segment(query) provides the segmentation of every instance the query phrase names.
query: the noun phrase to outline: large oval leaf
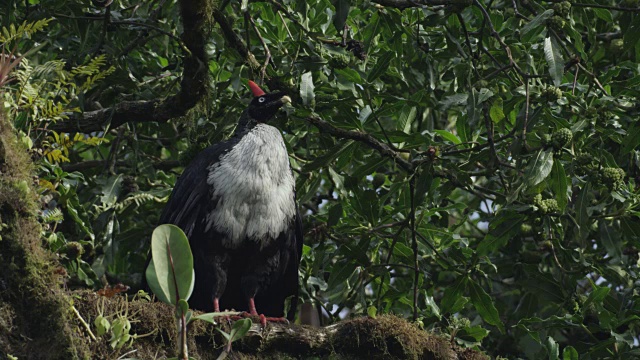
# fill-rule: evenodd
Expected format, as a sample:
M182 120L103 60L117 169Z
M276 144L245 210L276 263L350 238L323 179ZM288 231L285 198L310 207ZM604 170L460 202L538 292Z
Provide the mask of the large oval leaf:
M195 276L193 268L193 259L187 237L181 229L174 225L166 224L157 227L152 234L151 251L152 249L152 260L146 271L146 275L148 283L152 291L162 301L176 306L179 299L183 299L188 300L193 290Z
M525 183L526 187L530 188L535 186L539 184L547 178L551 171L553 166L553 154L551 150L542 151L541 149L536 155L529 163L525 171Z

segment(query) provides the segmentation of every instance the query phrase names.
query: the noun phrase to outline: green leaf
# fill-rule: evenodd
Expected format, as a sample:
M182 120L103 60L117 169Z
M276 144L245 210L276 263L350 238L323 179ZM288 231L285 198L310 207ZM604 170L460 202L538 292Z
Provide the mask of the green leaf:
M342 261L342 262L334 265L331 273L328 280L328 288L335 288L339 284L345 283L351 275L356 270L357 266L356 264L350 261Z
M463 298L464 291L469 277L464 276L460 276L452 285L450 285L445 288L444 295L440 303L440 307L443 313L454 313L460 311L464 305L466 301L462 302L458 300Z
M498 97L497 97L495 101L493 103L490 109L490 116L492 120L495 124L497 124L505 118L505 116L503 110L503 102L502 98Z
M187 238L182 230L174 225L164 224L157 227L152 234L151 248L152 254L152 260L146 271L147 281L151 289L161 301L175 306L180 299L188 300L193 290L194 280L195 276L193 268L193 259Z
M530 160L525 170L524 179L525 186L529 188L533 187L539 184L546 179L551 172L553 165L553 154L551 150L540 150L533 159Z
M623 29L622 31L624 35L623 36L624 51L627 51L635 47L640 39L640 17L636 16L627 29Z
M555 39L556 38L547 37L544 41L544 48L545 58L549 67L549 72L553 81L555 86L559 87L561 84L564 71L564 65L562 55L560 52L560 47Z
M102 188L102 192L101 201L102 205L109 207L114 205L117 201L117 200L122 188L123 174L117 174L119 175L109 177Z
M446 140L450 141L455 144L457 145L461 143L461 141L456 135L451 133L451 132L444 130L434 130L435 133L439 135Z
M620 235L614 228L609 225L604 221L599 221L600 241L607 251L607 253L611 256L616 260L620 259L622 255L622 249Z
M370 83L372 82L383 74L388 70L391 60L395 58L396 54L392 51L387 51L379 57L374 67L369 73L366 80Z
M593 7L590 7L590 10L594 12L597 17L603 20L608 23L610 23L614 21L612 15L610 11L606 9Z
M350 0L334 0L333 4L336 10L333 19L333 25L340 34L344 30L344 26L346 22L350 8Z
M434 298L433 297L426 294L426 291L424 295L426 307L431 310L431 314L439 319L441 319L441 314L440 309L435 302Z
M575 219L577 224L579 228L578 231L574 232L576 236L576 240L580 242L585 239L589 232L589 223L590 221L588 213L588 207L590 203L589 197L590 189L590 184L586 183L582 190L579 194L576 201L575 208Z
M347 149L354 144L354 140L348 140L344 141L341 141L337 144L327 151L321 156L316 157L312 162L308 163L302 168L302 172L305 173L311 172L328 165L330 163L343 153Z
M579 360L579 355L577 351L574 347L570 346L568 346L564 348L563 353L563 360Z
M478 313L486 322L499 328L502 334L505 331L504 326L500 318L497 310L491 298L484 290L484 289L473 281L469 281L468 284L471 301Z
M469 95L467 99L467 120L466 124L471 127L472 127L477 123L480 116L478 106L478 92L472 87L469 91Z
M560 162L561 161L554 161L551 173L551 188L552 188L559 207L562 211L565 209L568 203L568 180L564 168Z
M627 134L624 138L622 142L622 147L620 151L621 154L626 154L630 152L640 145L640 126L636 124L632 129L628 130Z
M482 256L487 254L504 246L511 237L519 233L521 224L524 220L523 216L513 212L503 212L501 216L497 216L490 224L488 233L478 246L477 250L478 254Z
M367 309L367 315L372 318L376 318L377 312L377 308L374 306L369 306Z
M414 199L416 207L421 207L431 187L433 180L433 166L428 166L421 172L416 180L415 189L415 195Z
M176 307L176 315L177 317L181 317L184 313L185 317L187 313L189 309L189 307L188 302L183 299L180 299Z
M410 106L406 105L402 107L402 108L398 117L398 128L405 133L409 134L411 129L412 124L416 117L417 112L417 108L414 106Z
M527 25L523 26L520 32L521 36L523 42L529 42L532 38L540 33L546 24L546 20L552 17L554 13L553 9L549 9L533 18Z
M549 356L549 360L558 360L559 358L559 346L557 342L550 336L548 337L547 338L546 345Z
M301 77L300 94L303 101L303 105L311 107L315 96L314 91L313 77L311 72L306 72Z
M223 311L221 312L214 312L197 315L191 317L190 321L199 320L205 321L215 325L218 323L214 320L217 318L240 315L243 312L231 311Z
M237 321L234 323L230 333L230 341L232 342L238 340L246 335L246 334L250 329L252 325L252 323L251 319L246 318Z
M610 288L605 286L601 287L597 286L594 285L594 289L593 290L589 295L582 306L582 308L587 309L589 305L593 304L591 303L601 304L606 297L609 293L611 289Z

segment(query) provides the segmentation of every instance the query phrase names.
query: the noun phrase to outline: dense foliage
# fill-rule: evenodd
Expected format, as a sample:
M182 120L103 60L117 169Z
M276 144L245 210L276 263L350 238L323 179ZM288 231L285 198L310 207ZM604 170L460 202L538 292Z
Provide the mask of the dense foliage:
M640 355L639 343L640 155L640 10L637 0L532 1L528 0L401 0L225 1L207 8L206 39L208 93L185 116L153 121L134 117L120 122L124 101L163 101L179 92L187 55L177 0L93 2L13 0L0 4L2 68L6 70L19 59L10 79L0 70L0 82L9 81L2 100L39 167L44 242L67 267L70 287L101 287L100 278L134 284L140 281L151 233L182 167L203 147L229 137L249 98L245 80L263 78L268 88L288 91L295 101L274 123L283 131L297 179L297 196L304 213L305 247L300 274L303 300L314 305L327 323L348 316L394 313L415 319L422 327L442 332L465 346L479 346L489 353L510 358L625 359ZM86 132L78 113L94 114L104 108L107 122Z

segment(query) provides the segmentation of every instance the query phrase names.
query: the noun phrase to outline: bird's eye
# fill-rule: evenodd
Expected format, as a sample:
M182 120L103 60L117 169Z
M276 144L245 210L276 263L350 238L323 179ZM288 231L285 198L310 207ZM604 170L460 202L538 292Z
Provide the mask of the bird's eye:
M257 100L261 103L263 103L265 100L265 98L263 97L261 97Z

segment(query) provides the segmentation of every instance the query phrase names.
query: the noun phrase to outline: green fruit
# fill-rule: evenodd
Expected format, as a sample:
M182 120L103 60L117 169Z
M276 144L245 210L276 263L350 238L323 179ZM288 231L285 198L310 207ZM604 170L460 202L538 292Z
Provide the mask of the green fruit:
M552 134L551 141L553 146L556 150L560 150L572 141L573 135L570 129L566 128L562 128Z
M613 39L610 44L610 48L609 46L610 51L614 54L621 54L624 50L624 43L623 39Z
M545 214L556 213L560 211L558 204L556 199L547 199L541 200L541 196L539 193L534 199L534 205L538 207L538 209L539 213L545 215ZM540 196L539 198L537 197Z
M544 199L542 203L542 207L546 209L546 213L556 213L560 211L558 204L556 199Z
M547 20L547 25L552 28L557 30L561 30L566 24L566 23L565 19L561 16L557 15L554 15L554 16Z
M554 86L549 86L542 92L542 96L547 97L545 98L549 101L555 101L559 100L563 97L563 93L562 90Z
M350 61L349 57L345 55L339 55L337 56L331 57L329 60L329 66L334 69L341 69L345 68L349 65Z
M564 2L555 3L553 6L554 14L565 18L569 16L571 7L571 3L567 1L562 1Z
M598 115L598 109L595 107L590 107L586 109L585 113L585 117L590 118L596 118Z
M538 194L534 196L533 201L533 205L537 206L539 207L542 203L542 195L540 194Z
M600 170L600 177L602 184L606 186L610 189L615 190L620 188L624 185L624 181L625 173L623 169L619 168L606 167Z
M533 233L533 228L530 224L524 223L520 225L520 231L522 235L528 235Z

